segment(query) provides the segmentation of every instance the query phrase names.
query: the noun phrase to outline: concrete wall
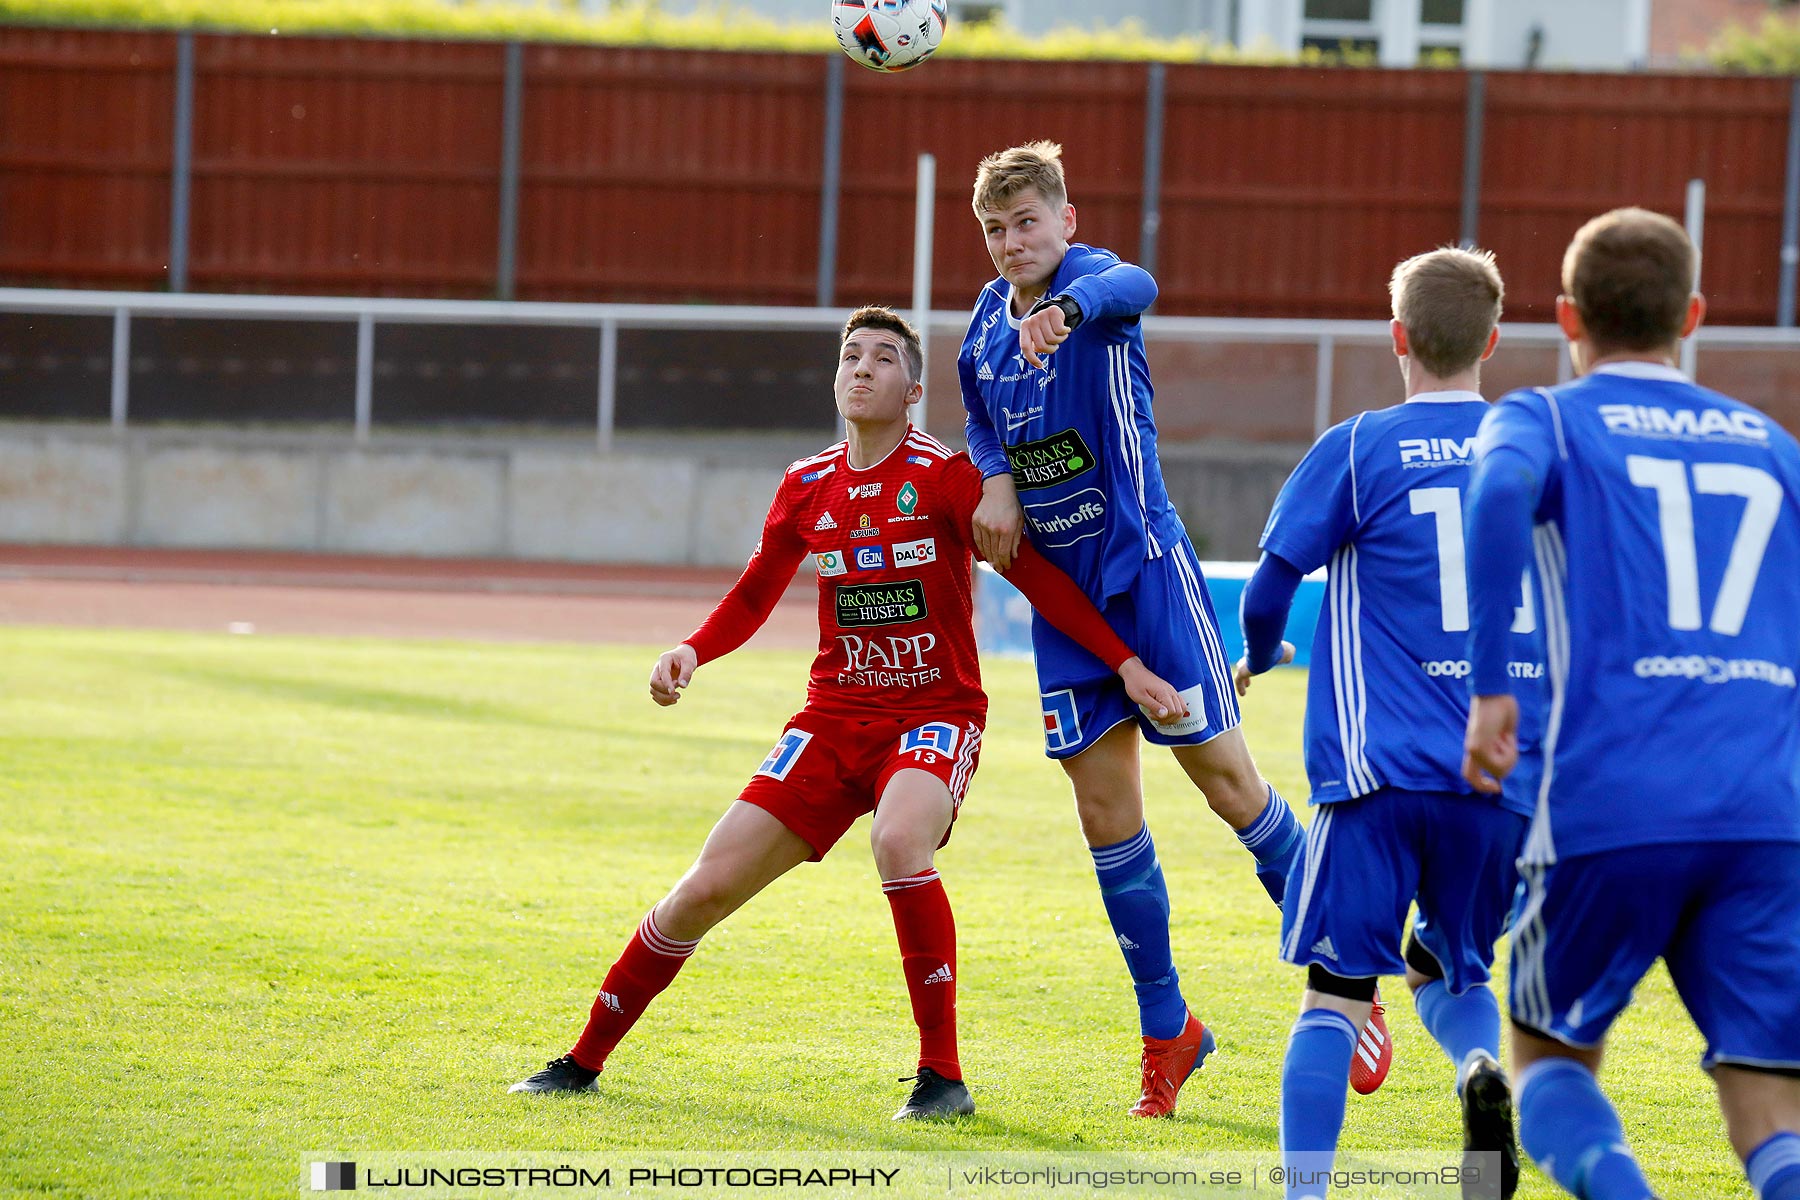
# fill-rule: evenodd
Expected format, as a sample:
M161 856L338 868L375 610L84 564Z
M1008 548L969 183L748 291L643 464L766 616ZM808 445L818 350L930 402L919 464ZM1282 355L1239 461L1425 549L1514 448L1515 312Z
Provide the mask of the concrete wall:
M121 437L104 430L16 427L0 430L0 539L9 542L264 549L456 557L515 557L560 560L738 566L749 557L784 462L736 466L623 453L603 456L582 445L485 444L461 439L419 439L359 446L343 438L280 434L133 432Z
M583 444L418 438L358 445L342 437L247 432L135 430L120 437L102 428L0 426L0 542L254 549L458 557L495 557L644 564L739 566L748 558L785 464L828 441L830 435L796 439L726 439L690 444L686 453L658 443L604 457ZM1250 557L1274 494L1306 447L1214 443L1165 447L1162 458L1169 489L1203 555Z

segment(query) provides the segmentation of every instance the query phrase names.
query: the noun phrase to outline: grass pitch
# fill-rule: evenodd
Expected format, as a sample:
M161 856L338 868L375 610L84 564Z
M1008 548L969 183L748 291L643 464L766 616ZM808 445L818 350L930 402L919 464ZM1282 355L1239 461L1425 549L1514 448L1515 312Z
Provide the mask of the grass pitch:
M504 1088L571 1044L606 968L643 913L673 882L803 696L804 655L747 651L705 668L676 710L657 710L644 691L655 650L0 629L0 1194L71 1196L292 1195L307 1151L692 1149L1241 1150L1274 1154L1280 1063L1302 976L1274 960L1277 919L1234 840L1161 752L1146 753L1147 805L1174 901L1176 957L1190 1002L1218 1030L1223 1050L1187 1089L1176 1120L1134 1122L1137 1034L1128 981L1105 922L1060 771L1040 756L1035 690L1026 664L987 663L993 709L980 770L952 843L938 858L960 923L962 1052L980 1114L948 1128L891 1124L915 1047L888 914L859 824L825 863L800 868L716 931L612 1059L598 1097L508 1097ZM1653 1181L1669 1196L1748 1197L1698 1061L1700 1045L1659 969L1617 1030L1606 1080ZM1459 1141L1448 1066L1389 981L1398 1063L1381 1094L1350 1098L1346 1149L1454 1147ZM1293 801L1306 795L1298 749L1304 674L1284 671L1257 681L1247 731L1264 770ZM1531 1172L1521 1196L1556 1194Z

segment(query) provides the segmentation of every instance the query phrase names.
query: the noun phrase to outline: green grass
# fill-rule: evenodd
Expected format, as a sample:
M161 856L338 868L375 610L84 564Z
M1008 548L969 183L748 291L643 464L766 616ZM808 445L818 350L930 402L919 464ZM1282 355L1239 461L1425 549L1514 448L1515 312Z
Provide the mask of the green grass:
M988 664L994 709L976 782L953 841L938 859L958 910L964 1060L981 1113L949 1129L890 1124L914 1047L888 919L859 824L825 863L801 868L718 929L612 1060L601 1096L543 1100L506 1096L504 1087L569 1045L622 939L678 874L801 698L803 656L747 651L704 669L679 709L657 710L644 693L652 650L0 629L0 1195L92 1196L292 1194L307 1150L906 1149L1272 1150L1281 1059L1300 974L1273 961L1276 920L1235 843L1161 753L1146 761L1148 806L1176 906L1175 942L1189 998L1219 1028L1224 1048L1170 1122L1131 1122L1137 1038L1130 992L1102 915L1060 772L1039 755L1034 687L1024 664ZM1697 1060L1700 1045L1659 969L1617 1031L1608 1080L1652 1179L1669 1195L1747 1196ZM1350 1103L1346 1149L1456 1145L1448 1067L1390 983L1400 1061L1382 1094ZM1258 681L1247 729L1265 771L1293 799L1305 795L1297 744L1304 675L1285 671ZM1535 1174L1521 1195L1554 1194Z

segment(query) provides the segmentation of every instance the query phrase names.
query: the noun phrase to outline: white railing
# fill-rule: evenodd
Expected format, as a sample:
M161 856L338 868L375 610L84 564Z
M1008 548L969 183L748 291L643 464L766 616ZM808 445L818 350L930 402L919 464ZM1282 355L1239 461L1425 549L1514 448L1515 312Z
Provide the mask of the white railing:
M621 328L813 330L836 331L846 315L843 308L648 305L131 292L0 288L0 312L112 316L111 423L123 431L129 416L131 322L134 316L333 320L357 323L357 344L354 398L354 430L357 441L369 439L374 409L374 327L379 323L413 324L530 325L595 328L599 332L596 438L600 451L612 449L618 367L617 334ZM1311 344L1316 354L1314 421L1316 435L1330 426L1334 356L1338 344L1385 344L1390 334L1387 321L1170 317L1151 316L1145 319L1145 334L1158 341L1215 341ZM1695 340L1699 347L1800 348L1800 328L1702 327ZM1562 333L1552 324L1507 324L1503 328L1507 345L1560 346ZM955 335L967 328L967 312L937 309L929 314L930 333ZM1560 378L1567 378L1567 357L1558 355Z

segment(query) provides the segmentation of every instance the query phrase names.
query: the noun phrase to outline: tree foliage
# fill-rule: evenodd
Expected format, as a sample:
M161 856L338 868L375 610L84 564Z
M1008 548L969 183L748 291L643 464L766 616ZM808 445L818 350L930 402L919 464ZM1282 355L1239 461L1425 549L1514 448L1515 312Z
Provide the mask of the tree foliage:
M1755 27L1736 25L1728 27L1709 48L1707 57L1714 66L1728 70L1755 74L1778 75L1800 74L1800 19L1769 14Z

